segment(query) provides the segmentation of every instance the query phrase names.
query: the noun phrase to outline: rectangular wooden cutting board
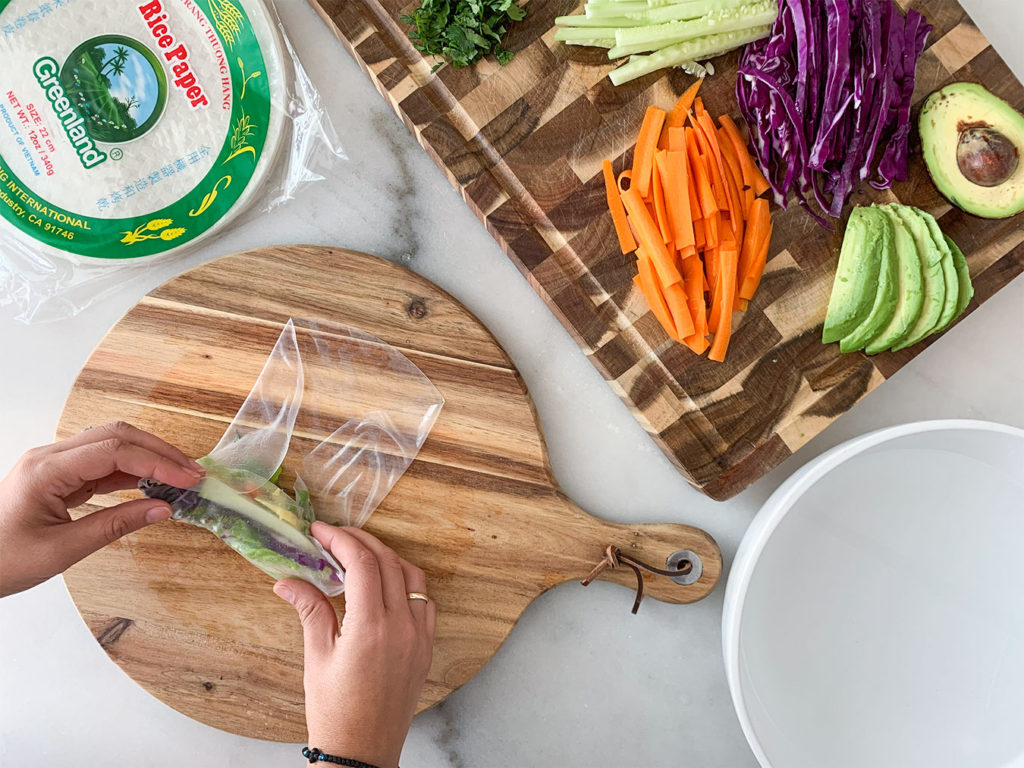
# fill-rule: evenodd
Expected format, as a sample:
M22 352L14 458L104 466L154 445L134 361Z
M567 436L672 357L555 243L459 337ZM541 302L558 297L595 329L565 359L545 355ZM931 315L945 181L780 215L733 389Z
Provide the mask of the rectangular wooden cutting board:
M861 354L841 355L837 345L822 345L821 328L838 257L839 240L796 207L773 211L775 228L764 282L747 311L739 316L726 363L716 364L669 340L633 286L634 258L620 254L605 203L600 162L609 157L617 172L632 163L631 147L648 104L668 108L693 79L681 72L657 73L617 88L610 85L605 51L554 43L554 17L579 11L583 0L533 0L525 20L513 26L506 44L517 56L504 68L489 60L461 70L447 66L432 74L433 63L414 49L399 18L419 5L418 0L310 0L486 227L680 472L696 487L716 500L730 498L777 465L912 359L928 343L871 358ZM909 179L888 191L854 195L853 203L896 200L931 211L967 256L976 290L969 312L1024 271L1024 215L1001 221L984 221L952 208L936 191L923 164L915 131ZM916 8L935 26L918 68L915 105L941 85L960 80L979 82L1018 109L1024 109L1024 88L955 0L897 0L904 9ZM739 115L735 99L736 53L715 60L717 72L701 90L710 113Z

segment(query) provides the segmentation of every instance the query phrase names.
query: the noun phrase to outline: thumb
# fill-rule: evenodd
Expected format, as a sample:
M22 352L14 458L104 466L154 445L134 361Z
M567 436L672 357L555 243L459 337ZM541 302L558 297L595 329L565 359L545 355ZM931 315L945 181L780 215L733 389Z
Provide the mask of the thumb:
M90 514L61 527L65 530L62 550L67 561L65 567L69 566L127 534L153 523L170 518L171 510L168 504L148 498L142 498L116 505Z
M298 614L303 630L305 652L307 659L323 655L330 651L338 635L338 618L333 606L320 590L308 583L297 579L287 579L275 583L274 591L280 598L293 605Z

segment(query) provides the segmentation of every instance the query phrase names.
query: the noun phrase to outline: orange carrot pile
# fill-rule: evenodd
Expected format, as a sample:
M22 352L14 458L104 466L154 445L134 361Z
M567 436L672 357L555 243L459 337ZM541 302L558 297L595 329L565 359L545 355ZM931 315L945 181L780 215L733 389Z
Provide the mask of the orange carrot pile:
M696 82L668 113L654 106L648 108L636 142L632 168L615 177L609 160L602 164L608 203L622 253L636 252L637 273L634 281L667 334L699 354L709 350L709 359L723 362L730 342L733 310L745 310L760 282L768 254L772 231L768 200L761 197L770 187L751 156L737 126L728 115L720 117L717 126L697 95L701 81Z

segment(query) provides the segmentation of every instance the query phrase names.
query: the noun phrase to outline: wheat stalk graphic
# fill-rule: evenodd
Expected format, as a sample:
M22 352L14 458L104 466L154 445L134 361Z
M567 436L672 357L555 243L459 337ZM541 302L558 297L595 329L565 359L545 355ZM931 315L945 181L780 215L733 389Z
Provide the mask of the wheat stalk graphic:
M151 239L160 239L166 241L174 240L186 232L185 228L168 228L174 221L170 219L154 219L139 226L133 231L125 231L121 242L128 245Z
M235 43L241 30L242 24L244 19L243 15L230 0L209 0L210 13L217 31L228 45L229 49L233 49Z

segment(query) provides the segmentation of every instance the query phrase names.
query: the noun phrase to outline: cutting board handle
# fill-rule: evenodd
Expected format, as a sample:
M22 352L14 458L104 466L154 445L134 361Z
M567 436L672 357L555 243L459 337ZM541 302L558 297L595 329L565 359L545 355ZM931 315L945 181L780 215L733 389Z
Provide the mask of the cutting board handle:
M609 546L618 548L625 555L660 569L676 569L683 560L690 562L692 569L688 575L675 579L642 571L645 596L665 602L679 604L695 602L707 596L717 584L722 568L721 552L714 539L702 529L682 524L618 524L605 521L588 514L562 494L566 514L560 517L566 530L553 537L563 548L559 557L562 567L557 570L557 583L585 579L602 560ZM617 568L606 568L597 575L597 579L617 583L631 590L636 590L636 575L632 569L623 565ZM624 610L628 610L633 603L624 598Z

